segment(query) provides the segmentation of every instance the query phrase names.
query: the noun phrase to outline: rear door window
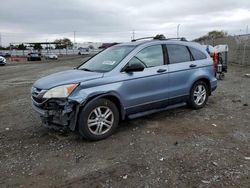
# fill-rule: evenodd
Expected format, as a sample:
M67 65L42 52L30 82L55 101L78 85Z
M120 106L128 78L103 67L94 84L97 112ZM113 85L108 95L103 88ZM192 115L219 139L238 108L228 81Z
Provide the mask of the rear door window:
M208 58L207 57L204 53L197 49L190 47L189 48L194 58L194 60L200 60Z
M185 62L192 61L191 55L187 47L182 45L169 44L171 45L166 45L168 53L169 61L170 64Z

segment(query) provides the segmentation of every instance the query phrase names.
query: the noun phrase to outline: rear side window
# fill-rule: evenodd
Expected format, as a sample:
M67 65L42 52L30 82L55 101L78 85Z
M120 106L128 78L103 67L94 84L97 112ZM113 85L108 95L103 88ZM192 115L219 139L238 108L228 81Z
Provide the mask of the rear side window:
M144 64L144 66L148 68L151 67L159 66L164 64L162 46L160 45L155 45L153 46L147 47L142 50L135 56L133 57L135 58L143 64Z
M178 45L166 45L167 47L168 55L170 64L185 62L191 61L191 55L189 51L186 46Z
M194 60L200 60L208 58L207 57L204 53L199 50L195 49L196 48L189 47L190 50L194 58Z

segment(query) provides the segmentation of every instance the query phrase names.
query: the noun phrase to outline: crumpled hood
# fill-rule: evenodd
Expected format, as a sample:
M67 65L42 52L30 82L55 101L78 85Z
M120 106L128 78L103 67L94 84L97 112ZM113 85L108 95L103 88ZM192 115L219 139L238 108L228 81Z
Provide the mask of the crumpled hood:
M33 86L37 88L46 90L61 85L76 83L78 83L94 79L103 77L103 73L91 72L89 72L81 70L67 70L69 71L64 71L49 75L40 79L35 82Z

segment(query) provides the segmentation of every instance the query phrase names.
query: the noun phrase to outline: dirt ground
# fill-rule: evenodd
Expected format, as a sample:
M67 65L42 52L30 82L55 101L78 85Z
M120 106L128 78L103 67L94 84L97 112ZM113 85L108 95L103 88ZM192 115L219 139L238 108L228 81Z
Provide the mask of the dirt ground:
M83 58L78 57L55 61L24 63L20 62L12 63L0 68L0 187L129 187L249 187L250 181L250 78L243 76L250 71L250 67L243 67L231 65L224 81L220 81L217 90L209 99L208 105L204 108L196 111L185 107L156 114L133 120L122 122L114 135L107 139L97 142L90 142L83 140L75 133L70 132L66 133L52 131L42 127L39 117L31 108L30 91L33 82L39 78L48 74L72 68L80 64Z

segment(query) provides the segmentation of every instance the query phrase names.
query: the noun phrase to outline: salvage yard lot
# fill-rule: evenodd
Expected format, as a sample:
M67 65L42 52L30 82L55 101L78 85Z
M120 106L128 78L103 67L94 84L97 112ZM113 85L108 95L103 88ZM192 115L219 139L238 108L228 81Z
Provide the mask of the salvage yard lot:
M78 134L70 132L56 132L42 127L39 117L31 108L30 91L33 82L42 76L59 71L70 69L80 64L83 58L77 57L55 61L24 63L23 62L11 63L4 67L0 67L0 154L0 187L88 187L194 187L206 187L210 186L219 187L223 186L230 187L248 187L250 183L250 128L250 78L243 76L250 71L250 67L231 65L224 81L219 81L218 88L209 99L207 106L200 110L192 110L186 107L163 112L137 119L122 122L114 135L107 139L97 142L90 142L80 139Z

